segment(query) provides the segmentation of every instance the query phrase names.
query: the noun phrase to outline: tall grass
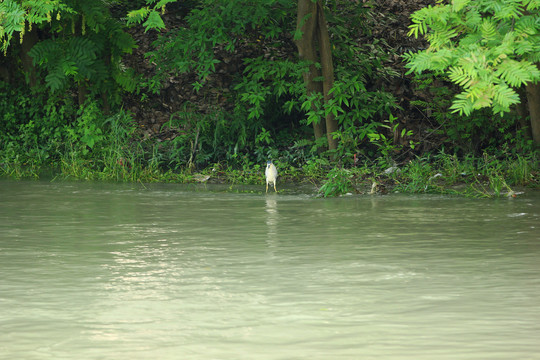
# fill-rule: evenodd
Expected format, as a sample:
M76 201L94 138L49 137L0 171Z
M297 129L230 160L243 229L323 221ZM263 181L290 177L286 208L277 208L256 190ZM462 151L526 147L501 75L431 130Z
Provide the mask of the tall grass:
M428 193L432 192L447 193L456 193L473 197L493 197L506 196L515 192L512 187L521 186L538 187L538 163L536 154L532 154L528 157L521 155L502 157L486 154L478 158L470 156L460 159L455 155L441 153L433 157L416 158L402 168L400 172L392 176L397 185L394 189L396 191L412 193Z

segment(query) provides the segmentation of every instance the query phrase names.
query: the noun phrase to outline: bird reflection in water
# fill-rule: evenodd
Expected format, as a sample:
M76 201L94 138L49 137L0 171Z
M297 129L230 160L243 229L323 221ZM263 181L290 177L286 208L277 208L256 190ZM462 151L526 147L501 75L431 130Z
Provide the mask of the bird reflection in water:
M268 240L267 243L271 246L275 246L275 242L277 237L277 233L278 217L279 216L277 206L277 201L275 197L271 196L266 198L266 214L267 236Z

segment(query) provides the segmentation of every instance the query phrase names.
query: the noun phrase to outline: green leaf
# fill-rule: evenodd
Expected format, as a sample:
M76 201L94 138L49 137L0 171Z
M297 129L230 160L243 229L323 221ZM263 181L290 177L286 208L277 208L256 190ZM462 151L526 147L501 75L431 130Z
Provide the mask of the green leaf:
M50 87L52 91L56 91L61 89L64 88L66 80L67 80L61 68L59 68L55 70L57 71L51 71L45 78L46 84Z
M520 102L519 96L516 91L509 87L505 83L501 83L495 87L495 91L494 100L499 104L501 109L505 111L509 111L510 106L516 104Z
M471 0L452 0L452 7L454 12L458 12L462 10L463 8L469 4Z
M62 69L65 75L76 75L78 72L78 67L77 67L75 62L71 60L67 60L67 59L61 64L62 68Z
M149 7L146 7L128 12L127 17L127 25L138 24L142 22L148 15L150 11Z
M534 81L540 79L540 72L537 66L529 62L525 61L518 61L511 59L505 59L498 67L496 71L496 75L500 77L506 82L512 86L517 87L521 86L529 82Z
M482 35L482 37L486 40L492 40L496 38L498 34L497 33L495 22L492 19L488 18L484 18L480 27L480 31Z
M449 70L449 77L451 81L457 84L466 88L470 87L473 83L474 79L471 74L467 73L462 67L451 67Z
M154 30L158 30L165 29L165 25L160 15L157 11L153 10L152 9L149 13L147 20L142 24L145 28L145 32L146 32L151 29Z
M459 115L464 115L462 114L468 115L472 112L473 108L473 105L466 91L461 93L456 95L455 99L451 107L449 108L453 110L452 113L459 113Z
M167 4L176 2L179 0L161 0L153 7L157 9L165 7Z

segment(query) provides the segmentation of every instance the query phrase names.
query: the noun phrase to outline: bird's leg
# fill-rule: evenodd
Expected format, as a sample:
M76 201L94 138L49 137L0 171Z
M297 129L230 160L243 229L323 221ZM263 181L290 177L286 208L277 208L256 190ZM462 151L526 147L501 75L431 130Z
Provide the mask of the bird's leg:
M276 182L274 182L274 189L276 193L277 191L276 186Z
M268 181L266 184L266 194L268 191Z

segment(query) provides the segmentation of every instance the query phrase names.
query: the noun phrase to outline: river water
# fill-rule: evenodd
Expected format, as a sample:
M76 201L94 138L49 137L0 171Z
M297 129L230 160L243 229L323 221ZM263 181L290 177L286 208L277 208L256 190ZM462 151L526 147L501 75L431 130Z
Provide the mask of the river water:
M252 193L237 193L175 185L152 185L62 182L17 182L0 180L0 359L160 359L540 359L540 193L529 192L515 199L477 200L443 196L353 196L334 199L320 199L290 190L265 195L263 184Z

